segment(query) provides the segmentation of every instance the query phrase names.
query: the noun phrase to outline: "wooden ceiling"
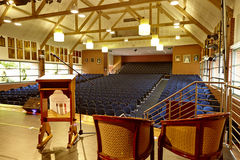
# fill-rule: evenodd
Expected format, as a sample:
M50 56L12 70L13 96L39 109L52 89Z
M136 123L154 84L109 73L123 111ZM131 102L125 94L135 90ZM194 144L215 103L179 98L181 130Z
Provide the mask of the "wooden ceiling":
M179 5L171 6L168 0L62 0L60 4L54 0L52 4L47 4L45 0L37 1L33 1L23 6L16 6L0 5L0 34L7 36L12 36L20 39L36 41L39 42L41 50L47 44L69 48L72 52L75 48L82 49L86 49L82 43L88 38L92 38L96 48L101 48L102 44L111 48L149 47L151 36L136 36L120 35L125 32L130 32L138 29L139 20L144 17L150 19L151 26L159 30L160 41L166 46L184 45L191 44L198 44L202 46L207 35L213 33L215 27L219 22L221 18L220 0L179 0ZM57 26L63 29L65 36L65 43L57 43L53 41L53 32ZM81 18L76 14L72 14L70 10L74 4L77 4L79 13L85 14L86 18ZM2 22L5 16L11 17L13 22L20 22L23 26L15 26L13 23L9 24ZM173 26L173 20L179 20L181 24L180 28L176 29ZM113 36L105 31L110 28L120 36ZM136 21L124 22L123 19L136 19ZM175 35L181 35L181 40L176 40ZM124 42L126 36L130 41ZM233 1L228 1L230 7Z

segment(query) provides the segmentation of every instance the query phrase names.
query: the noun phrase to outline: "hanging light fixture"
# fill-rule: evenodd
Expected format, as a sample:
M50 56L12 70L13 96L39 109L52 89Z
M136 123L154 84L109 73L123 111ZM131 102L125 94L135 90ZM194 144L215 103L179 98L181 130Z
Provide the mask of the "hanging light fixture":
M13 20L9 17L5 16L3 21L6 23L11 23L12 21Z
M56 28L54 32L54 41L59 42L64 42L64 34L62 30L63 29L57 28Z
M171 0L170 3L172 5L178 5L179 3L179 1L177 0Z
M93 49L94 47L94 45L91 39L88 39L86 44L86 48L89 49Z
M156 50L159 51L163 51L163 47L164 49L163 44L159 44L156 46Z
M152 35L151 44L151 46L157 46L159 44L159 40L158 35Z
M102 52L104 53L108 53L108 47L104 46L102 48Z
M128 42L128 38L124 38L124 42Z
M150 35L150 28L151 28L149 24L149 19L144 19L146 18L140 20L139 31L139 35L145 36L146 35Z

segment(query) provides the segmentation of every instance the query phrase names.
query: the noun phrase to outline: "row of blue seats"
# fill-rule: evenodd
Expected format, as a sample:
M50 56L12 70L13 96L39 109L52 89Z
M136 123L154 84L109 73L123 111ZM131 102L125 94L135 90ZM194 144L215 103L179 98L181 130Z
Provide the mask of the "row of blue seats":
M90 83L86 82L84 83L80 83L80 85L76 86L76 97L81 97L78 99L76 99L77 106L81 106L88 111L91 107L96 109L102 108L107 115L109 110L113 110L114 115L119 115L116 113L125 112L125 108L129 108L131 113L132 113L137 109L137 105L144 101L151 92L156 85L160 80L163 75L159 74L119 74L117 75L111 75L93 80L91 81L94 85ZM108 109L100 106L109 106ZM92 114L92 108L90 113L87 114Z
M38 83L34 85L29 85L25 87L21 87L16 89L12 89L7 91L0 91L0 103L7 104L20 105L24 105L27 100L31 97L39 97ZM104 75L102 74L83 74L86 78L90 80L101 77ZM80 77L76 77L76 83L81 82L87 81L84 78Z
M201 78L197 75L172 75L169 80L161 95L159 99L159 103L160 102L175 93L191 83L195 81L202 81ZM210 111L218 111L218 108L214 108L209 106L212 105L219 106L219 104L211 92L204 83L199 83L198 86L198 104L203 104L197 106L197 109L202 111L197 111L197 114L213 113ZM191 87L186 88L182 94L184 95L181 100L181 101L188 102L195 102L195 94L196 90L195 89L196 85L189 86ZM156 107L149 112L152 113L153 120L155 120L160 123L160 117L163 117L166 113L166 107L162 107L166 105L166 103L162 103L162 104ZM178 94L171 98L171 101L180 101L180 95ZM161 109L159 111L159 108L163 108ZM208 100L212 100L213 101L208 101Z
M120 71L120 74L153 74L170 74L172 69L171 70L172 64L171 62L162 62L142 63L144 62L139 63L133 62L135 63L127 63L123 65Z

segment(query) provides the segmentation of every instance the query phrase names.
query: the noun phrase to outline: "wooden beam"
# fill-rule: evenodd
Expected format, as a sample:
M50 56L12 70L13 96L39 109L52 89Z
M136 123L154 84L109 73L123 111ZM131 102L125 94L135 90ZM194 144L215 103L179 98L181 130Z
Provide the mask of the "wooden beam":
M156 2L165 1L167 0L132 0L130 1L117 3L107 4L99 6L97 6L82 8L78 9L79 12L82 13L96 11L112 9L124 7L127 7L133 5L137 5L145 3ZM55 12L43 14L33 16L23 17L13 19L13 22L22 21L30 20L35 19L47 18L59 16L68 15L72 14L69 8L69 10L62 11L58 12Z
M0 18L0 27L3 23L3 20L10 8L11 10L12 6L8 5L6 5L6 7L3 12Z
M181 26L181 30L182 28L185 32L186 33L191 36L191 38L195 40L202 48L204 47L203 43L194 35L183 26Z
M193 17L185 10L180 6L178 5L173 6L184 15L191 21L201 29L207 34L210 35L211 33L207 28L200 23Z
M12 8L18 11L27 15L31 15L31 13L17 7L13 6L12 7ZM70 31L76 31L66 26L59 24L59 26ZM57 22L47 19L42 19L42 20L50 23L54 24Z
M93 15L95 13L93 12L92 12L83 23L80 27L78 31L80 32L82 29L90 19ZM71 54L77 46L82 40L82 39L84 36L83 34L76 43L75 43L70 51ZM100 6L104 1L105 0L101 0L98 4L97 6Z
M100 13L99 16L99 21L98 19L99 23L99 41L101 41L101 30L100 32L101 28L101 17L102 13Z
M32 15L35 15L36 13L35 14L36 10L36 2L33 0L32 0L31 5L32 3Z
M47 42L52 36L54 31L57 27L63 20L65 18L65 14L64 16L61 16L57 22L51 30L47 36L41 44L40 47L40 49L41 51ZM68 6L67 5L67 10L69 10L73 5L74 3L75 5L76 0L72 0Z
M133 13L129 7L127 7L127 10L130 15L136 20L139 21L138 17Z
M151 26L152 24L152 3L149 3L149 22Z
M84 36L83 34L80 38L74 45L70 51L71 54L73 51L81 41ZM99 17L99 15L97 15L93 21L89 26L87 29L87 30L91 29L94 24Z
M123 13L122 14L115 22L111 27L111 30L113 28L119 23L126 13L126 11ZM106 38L109 33L108 32L106 33L105 34L102 39L103 40Z
M43 0L37 9L36 14L36 15L40 15L39 14L45 5L46 4L46 0Z
M65 35L69 35L84 34L91 33L106 32L106 29L100 29L102 30L97 29L99 30L88 30L84 31L72 32L65 33ZM116 24L112 26L111 29L113 31L128 30L138 29L138 26L134 26L124 27L114 28L117 23L116 22L119 22L119 19L121 20L121 16L115 23ZM172 21L171 23L161 23L158 25L159 24L154 24L151 26L156 27L164 27L173 26L173 25ZM181 24L193 24L189 21L183 21L185 22L181 22ZM105 36L101 39L104 40ZM107 31L106 35L109 34Z
M187 33L190 37L191 35L191 38L197 42L202 48L203 44L195 35L194 35L190 32L184 27L184 23L182 22L180 22L181 26L181 29L185 31L185 33ZM166 11L166 10L161 7L162 12L171 20L173 21L176 19L171 15Z
M88 0L80 0L81 2L90 7L91 7L95 6ZM98 15L99 14L101 13L103 17L107 19L108 21L110 18L112 17L110 17L106 14L101 11L97 11Z
M78 14L75 14L75 31L78 31Z
M221 0L209 0L209 2L210 2L216 7L220 10L221 10Z
M160 23L160 3L157 3L157 25L161 24ZM159 37L159 27L157 27L157 33Z
M122 39L117 39L107 40L97 41L93 41L94 43L98 43L113 42L122 42L125 40L121 38ZM149 40L153 37L149 36L144 37L146 36L142 37L134 38L129 38L128 41L132 41L143 40ZM159 38L175 38L175 35L170 35L172 36L159 36ZM179 35L182 37L189 37L189 35Z

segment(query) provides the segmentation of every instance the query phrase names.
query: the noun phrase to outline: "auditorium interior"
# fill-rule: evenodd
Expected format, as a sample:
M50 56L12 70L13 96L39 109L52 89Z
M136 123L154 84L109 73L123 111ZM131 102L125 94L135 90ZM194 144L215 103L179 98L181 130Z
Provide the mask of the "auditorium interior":
M0 160L138 160L149 159L180 160L189 159L202 160L209 159L240 160L240 0L0 0Z

